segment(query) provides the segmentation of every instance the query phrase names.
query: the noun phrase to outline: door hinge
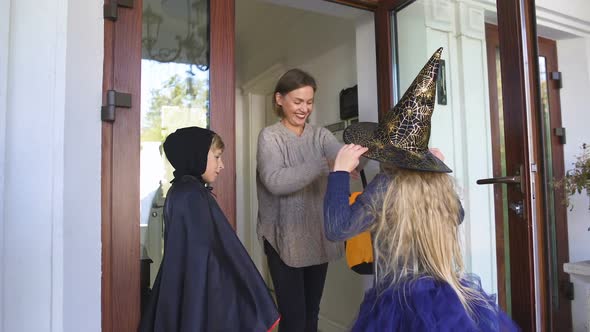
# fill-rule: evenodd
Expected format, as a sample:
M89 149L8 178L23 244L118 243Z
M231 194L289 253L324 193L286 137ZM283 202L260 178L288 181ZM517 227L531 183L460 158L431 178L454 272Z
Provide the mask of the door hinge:
M112 122L115 120L115 111L117 107L131 108L131 94L118 92L114 90L107 90L106 101L107 99L106 105L101 107L101 121Z
M554 72L551 72L550 75L550 79L555 81L556 83L557 88L560 89L563 87L562 78L562 73L558 71Z
M103 14L104 18L112 21L116 21L118 17L118 7L133 8L133 0L111 0L109 4L104 4L103 9Z
M564 145L565 143L566 145L566 128L562 127L557 127L559 128L554 128L554 133L559 139L560 144Z

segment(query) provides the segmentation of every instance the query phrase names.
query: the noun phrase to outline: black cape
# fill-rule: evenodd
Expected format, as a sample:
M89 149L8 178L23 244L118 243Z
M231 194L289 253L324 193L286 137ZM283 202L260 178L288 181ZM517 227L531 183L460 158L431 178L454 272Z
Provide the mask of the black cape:
M279 319L279 314L269 291L254 264L225 217L209 190L197 178L190 176L184 176L175 182L168 193L164 209L165 227L165 246L163 260L141 320L139 332L148 332L201 331L205 332L228 331L268 331L276 325Z

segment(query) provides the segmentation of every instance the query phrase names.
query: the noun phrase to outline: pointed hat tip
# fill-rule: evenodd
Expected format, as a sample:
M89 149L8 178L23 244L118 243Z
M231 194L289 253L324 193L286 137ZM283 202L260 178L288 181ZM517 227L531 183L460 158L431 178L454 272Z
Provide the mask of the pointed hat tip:
M439 47L435 52L433 55L433 57L440 58L441 58L442 53L443 49L443 47Z

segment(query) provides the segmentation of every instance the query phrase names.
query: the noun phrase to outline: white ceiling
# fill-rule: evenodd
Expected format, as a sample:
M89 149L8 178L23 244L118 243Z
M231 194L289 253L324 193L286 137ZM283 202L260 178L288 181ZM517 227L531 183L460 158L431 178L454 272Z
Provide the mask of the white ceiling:
M258 73L275 64L284 62L288 59L305 53L318 54L335 46L354 35L356 19L367 12L358 9L319 0L236 0L236 62L238 80L243 82Z

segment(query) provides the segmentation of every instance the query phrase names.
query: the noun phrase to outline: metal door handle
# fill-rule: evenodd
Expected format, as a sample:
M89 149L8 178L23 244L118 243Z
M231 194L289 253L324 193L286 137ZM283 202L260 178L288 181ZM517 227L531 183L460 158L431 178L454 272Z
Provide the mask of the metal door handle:
M524 193L524 188L522 184L522 179L521 174L523 174L523 165L520 165L519 170L516 175L511 176L499 177L490 178L477 180L476 182L478 185L489 184L515 184L519 185L522 193Z
M500 183L509 184L519 184L520 186L521 181L521 177L518 175L514 176L498 177L483 179L478 179L476 183L480 185L485 184L502 184Z

